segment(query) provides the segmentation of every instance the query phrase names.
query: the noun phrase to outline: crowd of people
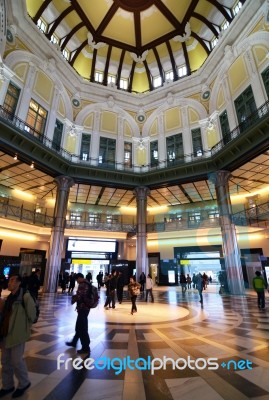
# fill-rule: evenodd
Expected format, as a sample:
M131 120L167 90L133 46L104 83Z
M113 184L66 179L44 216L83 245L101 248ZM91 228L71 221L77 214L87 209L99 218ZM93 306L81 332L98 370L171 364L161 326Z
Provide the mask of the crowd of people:
M37 299L40 286L40 270L36 269L30 276L15 274L10 277L7 283L2 281L2 289L7 288L10 293L5 300L0 297L0 341L2 370L1 368L2 387L0 391L0 398L12 393L11 398L21 397L31 385L23 356L24 354L25 342L29 339L32 325L35 321L36 313L35 299ZM92 276L90 272L84 277L83 273L72 274L64 273L59 275L59 283L63 294L68 288L68 293L72 293L77 282L76 294L72 296L72 304L76 303L76 310L77 314L74 337L66 342L66 346L76 347L79 340L82 346L76 353L90 355L90 339L88 329L88 317L91 307L86 300L88 291L92 281ZM98 289L105 285L106 293L106 298L104 306L106 310L110 308L115 309L116 305L116 296L119 304L123 302L123 294L125 283L123 273L114 269L103 276L101 270L97 277ZM141 300L154 302L153 288L154 284L151 274L142 273L137 281L135 276L131 276L128 285L128 297L131 302L131 315L138 312L136 301L139 295ZM203 305L203 291L207 289L207 285L213 280L205 274L198 273L192 275L181 273L179 280L183 295L189 289L197 289L202 307ZM267 284L260 271L256 271L255 276L252 281L253 287L257 294L258 309L265 310L265 291ZM15 389L15 382L18 383Z

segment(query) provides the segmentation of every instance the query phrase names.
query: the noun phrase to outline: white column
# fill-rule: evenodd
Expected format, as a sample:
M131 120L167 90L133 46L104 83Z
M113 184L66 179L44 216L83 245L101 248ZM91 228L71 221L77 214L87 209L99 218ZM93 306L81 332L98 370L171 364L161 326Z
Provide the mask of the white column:
M241 295L245 293L244 283L239 249L237 239L235 226L232 221L232 211L228 183L230 175L231 175L229 171L220 170L211 176L211 178L215 184L216 194L220 217L219 217L221 229L223 246L223 253L227 277L227 281L230 293L236 295Z
M123 121L124 121L122 116L118 116L118 133L117 142L116 155L117 169L123 169L124 167L124 142ZM132 153L134 153L133 148L133 144L132 147Z
M226 109L228 117L230 130L232 131L238 124L233 100L231 96L227 75L225 73L224 77L223 75L222 84L224 92L225 101L226 105Z
M148 270L147 242L146 224L147 222L147 196L151 193L147 187L138 187L133 191L136 197L137 209L137 230L136 263L136 278L139 279L141 273L144 272L147 276Z
M1 55L0 57L0 80L1 84L0 89L0 105L3 105L4 103L5 98L9 83L11 78L14 74L14 72L1 63Z
M91 150L90 157L92 161L91 164L94 165L98 165L99 156L100 136L100 111L98 110L94 112L94 114L93 131L91 143Z
M57 190L55 207L54 212L54 225L51 232L50 245L49 256L48 256L45 274L43 290L45 292L57 292L57 284L58 276L61 266L62 254L63 250L64 238L64 233L68 201L69 196L70 188L74 183L73 179L67 176L60 176L55 178L55 182L57 185Z
M182 133L183 141L184 155L189 155L193 153L192 139L191 130L189 125L188 112L188 106L185 106L181 108L182 112L182 122L183 128Z
M202 140L203 150L206 151L208 150L208 137L207 139L208 130L209 120L207 119L203 119L205 120L200 120L199 122L201 129L201 136Z
M30 102L32 95L33 87L36 75L37 70L34 64L30 62L29 65L29 69L27 75L27 76L24 87L21 94L19 110L18 111L18 115L17 115L21 120L25 121L27 116L28 111Z
M47 123L46 136L51 140L53 140L54 131L55 129L55 125L57 114L58 107L59 101L60 92L58 88L56 86L54 89L54 94L50 109L49 116Z
M158 129L159 133L158 138L158 158L160 167L164 166L165 165L166 155L166 144L164 128L164 115L162 111L158 116L157 118L158 124Z
M247 67L250 78L250 81L256 105L257 109L258 108L264 104L267 100L266 94L261 80L262 80L261 76L257 69L256 65L251 48L248 48L244 54L245 63Z

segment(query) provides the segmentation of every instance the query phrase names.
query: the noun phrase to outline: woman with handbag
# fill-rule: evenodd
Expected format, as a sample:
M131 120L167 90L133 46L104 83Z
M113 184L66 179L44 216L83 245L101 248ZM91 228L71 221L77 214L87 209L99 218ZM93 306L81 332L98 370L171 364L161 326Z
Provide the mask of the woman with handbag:
M133 315L134 312L137 312L136 301L137 297L140 293L140 287L141 287L140 283L136 282L135 278L134 277L130 277L130 282L128 286L128 290L130 294L132 303L131 314Z

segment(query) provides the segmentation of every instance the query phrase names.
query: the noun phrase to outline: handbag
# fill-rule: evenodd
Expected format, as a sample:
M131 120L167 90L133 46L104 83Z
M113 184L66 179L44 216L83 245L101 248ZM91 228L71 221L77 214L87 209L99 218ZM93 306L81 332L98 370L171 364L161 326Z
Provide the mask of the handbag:
M134 295L140 295L140 288L136 286L133 288L133 291Z

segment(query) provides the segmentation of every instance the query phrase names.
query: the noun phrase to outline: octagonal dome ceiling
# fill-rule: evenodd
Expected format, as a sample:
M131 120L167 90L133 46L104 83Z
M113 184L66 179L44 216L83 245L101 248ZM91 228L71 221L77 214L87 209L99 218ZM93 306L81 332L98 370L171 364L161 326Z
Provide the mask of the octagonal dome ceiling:
M111 85L132 92L146 92L164 84L166 80L174 81L192 73L200 68L213 49L214 44L222 33L232 22L235 16L234 7L240 8L244 1L240 2L233 0L102 0L25 0L28 14L44 33L48 39L58 46L71 66L85 79L105 85Z

